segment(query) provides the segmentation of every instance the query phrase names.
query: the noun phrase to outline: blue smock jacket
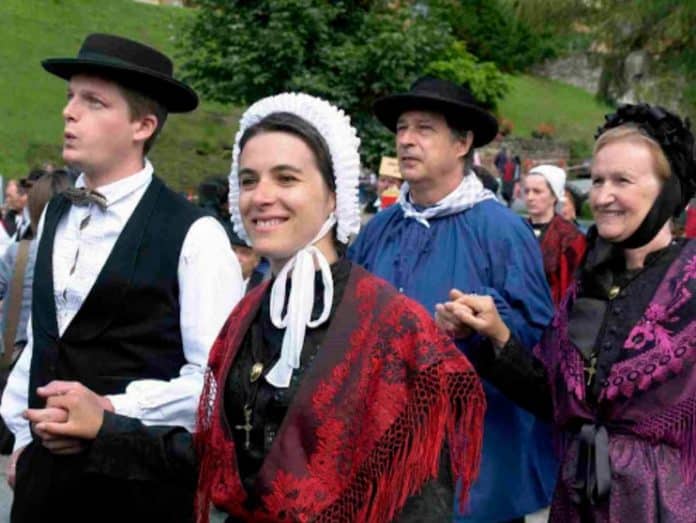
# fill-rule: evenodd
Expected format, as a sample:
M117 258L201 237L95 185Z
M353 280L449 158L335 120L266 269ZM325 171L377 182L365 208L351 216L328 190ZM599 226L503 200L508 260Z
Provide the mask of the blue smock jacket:
M398 203L377 214L363 229L349 250L349 258L390 283L406 295L418 301L434 314L435 305L446 301L452 287L464 292L492 296L504 321L525 347L534 347L552 317L553 307L543 269L540 249L531 229L521 218L495 200L486 200L461 213L429 220L429 228L413 219L406 219ZM535 511L550 504L558 465L553 453L549 427L515 405L484 380L488 408L485 419L483 454L479 477L471 491L467 515L455 514L455 522L492 522L509 520ZM475 342L457 342L465 353Z

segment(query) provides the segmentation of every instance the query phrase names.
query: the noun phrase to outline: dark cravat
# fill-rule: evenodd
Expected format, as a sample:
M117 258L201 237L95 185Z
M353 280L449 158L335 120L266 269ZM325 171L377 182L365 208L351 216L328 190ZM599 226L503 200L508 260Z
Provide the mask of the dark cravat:
M107 207L107 201L106 197L97 191L83 188L69 188L62 193L62 194L71 201L71 203L77 206L86 206L93 203L99 207L102 211L105 211Z

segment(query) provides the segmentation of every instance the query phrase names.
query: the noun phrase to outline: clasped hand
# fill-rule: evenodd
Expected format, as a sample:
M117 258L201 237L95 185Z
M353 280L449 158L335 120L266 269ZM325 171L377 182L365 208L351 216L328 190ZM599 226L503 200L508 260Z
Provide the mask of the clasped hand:
M474 331L491 339L492 342L499 346L505 345L510 337L510 331L500 317L492 297L472 294L465 294L453 288L450 292L450 301L442 304L437 304L435 318L438 325L455 338L465 338L471 335Z
M39 396L46 399L46 407L41 409L27 409L24 414L25 418L31 422L33 430L41 440L42 444L53 453L63 455L77 453L85 449L88 440L95 438L102 424L105 410L114 411L113 407L108 399L95 393L78 382L53 381L43 387L38 387L37 392Z

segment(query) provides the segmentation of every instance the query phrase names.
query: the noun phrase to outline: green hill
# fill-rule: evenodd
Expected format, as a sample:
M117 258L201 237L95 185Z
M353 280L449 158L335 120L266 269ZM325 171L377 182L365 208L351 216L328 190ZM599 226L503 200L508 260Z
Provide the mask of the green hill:
M597 128L604 121L603 116L612 110L610 106L600 102L591 94L579 88L549 79L528 75L509 76L511 90L499 105L499 114L513 123L513 134L528 138L540 124L551 124L555 130L553 137L571 144L571 151L578 156L588 155Z
M85 35L92 32L110 32L134 38L159 48L171 56L175 55L175 39L183 21L194 13L185 9L153 6L126 0L1 0L0 6L0 117L3 123L0 127L0 174L12 178L24 176L30 166L49 160L60 162L60 149L62 130L61 108L65 102L65 82L44 72L39 61L45 57L74 56ZM232 142L238 111L205 103L190 115L174 115L170 117L152 157L159 173L178 189L192 188L206 175L227 173L230 160L225 156L223 146Z
M195 14L192 10L148 5L128 0L0 0L0 118L0 174L12 178L24 176L30 167L49 160L59 163L62 126L61 108L65 102L65 82L44 72L39 63L41 59L53 56L73 56L87 33L100 31L110 32L134 38L157 47L176 59L176 39L184 22ZM193 189L205 176L225 174L229 168L230 148L240 111L236 108L204 102L193 114L171 116L151 156L159 172L177 190ZM580 154L589 150L595 128L609 108L596 102L592 96L579 89L556 82L527 75L510 77L511 91L500 105L500 114L513 122L515 135L528 136L540 123L552 123L556 130L555 137L572 143Z

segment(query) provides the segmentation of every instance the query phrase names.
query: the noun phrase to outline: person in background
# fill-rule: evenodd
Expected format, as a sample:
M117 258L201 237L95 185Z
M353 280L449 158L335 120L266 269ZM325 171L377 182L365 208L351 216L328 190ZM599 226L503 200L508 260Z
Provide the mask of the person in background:
M33 169L26 178L19 180L9 180L6 186L5 193L5 207L0 230L0 256L4 253L13 242L20 241L28 234L30 222L26 206L28 189L30 185L31 180L36 179L42 175L45 171L38 169Z
M209 177L198 185L198 206L202 208L209 214L218 218L224 222L228 221L230 216L228 206L228 188L226 179L223 177Z
M178 436L193 430L209 349L228 314L243 294L241 271L220 224L165 186L146 157L169 113L188 112L198 105L196 92L174 78L170 59L151 47L115 35L91 34L84 40L77 57L48 59L41 62L45 70L67 81L67 99L64 109L63 160L82 170L75 187L62 192L47 205L39 227L29 340L11 373L0 404L0 413L16 437L8 478L15 486L11 518L16 523L55 521L90 522L156 521L187 522L192 518L196 477L194 469L164 462L156 473L151 465L167 455L162 449L146 453L139 444L146 428ZM72 431L88 408L98 409L98 423L88 432L77 435Z
M33 185L33 183L43 177L46 173L53 172L42 168L33 169L29 172L28 176L19 180L19 185L21 190L27 197L27 205L24 206L22 213L22 217L18 225L17 231L15 235L15 240L18 241L26 237L30 237L36 234L36 231L31 231L31 222L30 209L28 205L28 195Z
M563 218L558 212L564 205L566 172L555 165L538 165L531 169L525 178L523 190L530 223L538 239L541 248L545 272L551 291L552 298L555 306L559 305L568 287L574 278L575 272L582 260L586 246L585 237L574 224Z
M11 244L0 260L0 331L2 335L2 347L0 361L0 395L4 389L8 374L27 343L27 324L31 309L32 289L37 248L38 244L34 237L38 227L39 220L45 206L50 199L70 186L70 179L65 171L55 171L50 173L42 172L40 176L33 176L31 182L25 182L25 189L28 193L27 206L30 222L30 227L24 239ZM0 454L11 454L14 443L14 437L0 416Z
M245 294L261 283L269 278L271 274L268 262L263 258L244 240L235 232L232 223L227 220L225 227L233 250L239 262L242 269L242 275L244 279L245 289Z
M403 178L399 170L398 162L396 158L388 157L382 157L379 170L376 189L376 198L365 207L363 212L367 214L373 214L392 205L396 200L398 196L400 188L403 182Z
M235 231L230 220L229 203L229 187L227 181L221 177L211 177L200 184L198 190L198 205L211 215L217 218L225 230L229 239L231 247L241 267L245 294L269 276L268 263L259 256L255 252Z
M685 237L690 238L696 238L696 198L693 198L687 207L686 212L686 216L684 229L684 233Z
M433 315L436 305L460 291L492 295L517 334L533 346L554 313L538 244L527 223L499 202L470 169L474 147L483 147L496 137L498 125L494 117L481 107L465 87L438 78L426 77L416 81L408 92L391 95L377 101L373 109L379 121L394 133L399 166L405 181L397 204L377 214L363 229L348 251L350 259L394 285L400 292L422 304ZM488 406L485 421L483 454L480 475L472 488L470 505L465 510L457 504L456 522L497 522L515 520L548 506L555 481L557 463L552 452L550 429L507 399L495 388L484 382ZM434 498L413 500L412 521L444 521L451 519L452 505L443 507L440 499L453 498L450 483L442 481ZM459 333L453 340L466 354L477 341Z
M329 102L301 93L286 93L259 100L244 112L235 141L230 182L230 208L236 233L270 261L273 278L249 292L231 315L211 351L209 377L202 397L196 441L201 456L198 507L199 521L206 521L210 502L230 514L230 521L401 521L408 511L408 502L436 475L445 440L450 442L451 467L446 475L460 478L463 485L460 502L464 503L479 462L485 400L481 385L464 357L438 328L427 311L383 281L345 259L345 246L360 226L358 197L359 139L347 116Z
M486 168L480 165L473 165L472 168L473 171L486 189L497 195L499 188L499 183L498 179L491 174Z
M8 236L13 237L15 236L20 225L23 221L23 211L26 206L27 200L27 193L18 180L11 179L7 181L5 189L5 212L2 219L2 224Z
M550 515L552 523L669 522L696 522L696 452L696 275L696 241L672 237L671 221L696 193L696 148L690 127L676 115L660 107L642 104L622 106L600 128L593 152L589 201L597 223L588 232L589 249L577 278L533 354L526 350L500 317L494 302L487 297L467 295L443 305L438 311L438 321L450 328L474 329L487 339L471 357L480 373L514 401L545 419L553 420L562 463Z
M501 148L494 158L494 164L497 169L499 174L499 178L503 178L504 170L508 160L507 150L505 147L501 147Z
M585 235L587 231L578 221L578 216L581 214L582 204L584 200L580 194L570 185L566 184L564 192L565 199L564 199L560 213L563 218L572 223Z

